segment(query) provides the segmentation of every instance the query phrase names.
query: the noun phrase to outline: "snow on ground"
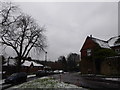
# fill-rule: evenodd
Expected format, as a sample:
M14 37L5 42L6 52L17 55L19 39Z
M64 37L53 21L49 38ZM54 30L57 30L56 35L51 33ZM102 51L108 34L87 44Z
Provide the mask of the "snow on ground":
M4 84L5 79L1 79L3 80L0 80L0 86L3 82Z
M120 81L120 78L103 78L106 80L118 81Z
M27 78L35 77L37 75L33 74L35 75L27 75Z
M88 90L81 87L76 86L76 85L64 83L65 82L61 82L50 77L43 77L41 78L40 78L30 81L26 83L24 83L20 85L13 87L14 88L52 88L52 90L55 88L69 88L67 89L72 88L77 88L83 90Z

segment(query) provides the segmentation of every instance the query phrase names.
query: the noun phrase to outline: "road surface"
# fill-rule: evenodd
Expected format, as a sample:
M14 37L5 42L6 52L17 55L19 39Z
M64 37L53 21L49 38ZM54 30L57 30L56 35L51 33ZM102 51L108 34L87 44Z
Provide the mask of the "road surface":
M96 79L96 80L90 77L83 77L78 73L66 73L62 74L58 74L48 76L51 77L52 77L60 81L61 83L61 81L64 82L77 85L78 86L90 89L94 90L92 89L105 88L119 89L120 87L120 83L119 83L112 81L104 80ZM3 90L8 90L11 88L9 87L13 87L11 85L5 86L7 84L3 85ZM30 77L26 80L29 81L30 81L34 79L35 79L39 78L34 76L32 77Z
M62 81L68 83L75 84L75 85L83 87L92 89L101 88L112 88L116 89L120 88L120 83L115 82L111 81L103 80L97 80L91 79L91 77L88 78L87 76L87 78L83 77L82 77L77 73L64 73L66 74L53 75L50 77L55 77L53 78L60 80L58 81Z

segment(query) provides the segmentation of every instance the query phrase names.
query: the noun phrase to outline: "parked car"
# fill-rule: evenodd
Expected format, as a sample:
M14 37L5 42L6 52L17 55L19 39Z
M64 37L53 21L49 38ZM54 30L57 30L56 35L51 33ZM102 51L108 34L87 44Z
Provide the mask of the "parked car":
M53 71L49 70L38 70L36 73L37 78L38 77L41 77L54 74Z
M55 73L51 70L47 70L49 71L46 71L47 75L51 75Z
M59 73L62 74L65 72L63 70L59 70Z
M36 76L39 77L46 76L47 75L46 71L42 70L38 70L36 73Z
M59 74L59 70L55 70L54 73L55 74Z
M5 83L18 84L16 83L25 82L27 79L27 73L23 72L19 72L21 73L13 73L12 75L5 79Z
M65 72L62 70L56 70L55 69L54 74L63 74Z

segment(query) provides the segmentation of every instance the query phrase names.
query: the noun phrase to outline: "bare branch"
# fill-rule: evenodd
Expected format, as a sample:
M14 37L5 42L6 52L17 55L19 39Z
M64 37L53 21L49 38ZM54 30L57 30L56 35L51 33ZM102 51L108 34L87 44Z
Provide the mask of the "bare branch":
M21 63L22 58L27 58L27 57L30 52L34 48L39 52L43 50L46 46L45 41L46 39L43 33L45 29L44 28L39 26L31 16L21 13L20 10L18 13L18 7L14 5L10 4L4 4L4 5L1 11L0 12L0 39L1 37L0 42L4 45L6 45L13 48L13 49L17 54L18 59L19 57L18 64L22 64Z

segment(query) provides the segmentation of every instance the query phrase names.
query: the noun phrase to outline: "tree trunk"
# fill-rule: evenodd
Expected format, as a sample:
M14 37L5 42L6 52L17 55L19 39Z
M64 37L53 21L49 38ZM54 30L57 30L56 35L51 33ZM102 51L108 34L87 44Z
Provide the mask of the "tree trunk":
M21 70L21 59L22 61L21 57L18 57L17 68L17 70L15 71L20 72Z

